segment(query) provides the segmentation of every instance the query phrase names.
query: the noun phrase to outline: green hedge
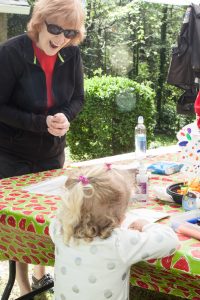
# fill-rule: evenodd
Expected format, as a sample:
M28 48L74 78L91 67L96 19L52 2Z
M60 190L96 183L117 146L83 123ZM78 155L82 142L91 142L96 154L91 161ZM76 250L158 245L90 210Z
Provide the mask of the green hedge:
M153 137L153 130L155 126L155 109L154 100L155 94L148 85L140 84L126 78L106 76L100 77L96 76L90 79L85 79L85 104L83 110L75 120L71 123L70 130L67 136L67 141L72 159L76 160L80 160L96 158L130 152L134 150L134 129L139 115L143 115L147 129L147 137L149 144Z
M196 117L195 114L194 114L190 116L185 115L177 114L177 107L176 109L178 99L184 91L166 83L165 83L163 87L163 96L166 100L163 105L161 114L160 118L161 124L161 132L167 136L172 136L176 137L177 132L184 126L194 121Z

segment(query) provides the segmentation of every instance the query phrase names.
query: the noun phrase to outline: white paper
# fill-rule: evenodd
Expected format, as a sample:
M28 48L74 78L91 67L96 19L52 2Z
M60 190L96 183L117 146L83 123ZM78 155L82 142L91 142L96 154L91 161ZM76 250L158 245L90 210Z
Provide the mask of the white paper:
M148 209L143 208L139 209L141 208L137 209L133 209L127 212L124 220L121 225L122 228L128 228L131 223L138 219L144 219L150 222L151 223L153 223L159 220L169 216L169 214Z
M152 189L152 190L155 194L157 199L160 199L158 200L169 202L174 203L174 201L172 197L168 194L166 190L167 188L167 186L163 187L159 186L154 186Z
M63 193L64 189L64 185L68 177L63 175L50 179L48 179L39 183L30 185L23 188L23 190L27 191L31 193L39 194L52 195L57 195L61 196Z

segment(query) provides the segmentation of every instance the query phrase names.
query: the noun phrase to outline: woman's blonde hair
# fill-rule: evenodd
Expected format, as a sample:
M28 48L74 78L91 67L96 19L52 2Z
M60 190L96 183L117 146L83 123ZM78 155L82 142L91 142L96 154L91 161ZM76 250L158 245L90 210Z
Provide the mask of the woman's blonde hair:
M51 17L60 20L64 21L66 25L66 29L73 29L78 31L78 34L72 39L70 41L66 46L73 45L78 45L84 38L85 33L84 20L84 10L82 5L81 0L36 0L33 10L32 16L27 26L27 34L33 41L37 42L41 26L44 24L45 20Z
M83 169L74 175L70 175L65 185L66 189L63 199L61 207L58 213L58 217L62 225L64 241L64 243L68 243L72 237L74 240L83 239L86 241L92 241L96 236L104 239L110 236L114 228L119 226L124 216L130 196L131 190L131 179L128 172L108 168L104 165L102 166L93 167Z

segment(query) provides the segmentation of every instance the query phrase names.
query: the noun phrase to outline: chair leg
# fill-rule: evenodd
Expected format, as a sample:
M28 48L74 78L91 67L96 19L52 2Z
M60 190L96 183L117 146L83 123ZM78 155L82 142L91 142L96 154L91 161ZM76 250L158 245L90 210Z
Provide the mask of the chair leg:
M41 293L46 291L53 287L54 287L54 283L53 282L51 283L46 285L31 292L20 297L15 299L16 300L28 300L33 299L34 296L41 294Z
M7 284L2 295L2 296L1 300L8 300L14 284L16 276L16 262L14 261L9 261L9 276Z

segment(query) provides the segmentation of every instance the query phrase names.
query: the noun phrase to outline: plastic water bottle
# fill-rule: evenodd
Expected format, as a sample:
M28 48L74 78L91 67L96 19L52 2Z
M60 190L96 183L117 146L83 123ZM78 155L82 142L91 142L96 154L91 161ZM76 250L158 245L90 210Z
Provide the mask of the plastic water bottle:
M136 127L135 128L135 150L136 158L141 159L145 158L146 154L146 147L147 143L146 138L146 128L144 124L144 121L143 116L139 116L138 119L138 123Z
M139 173L136 176L136 192L135 197L137 201L143 203L143 204L148 202L148 177L147 170L142 164L139 169Z

